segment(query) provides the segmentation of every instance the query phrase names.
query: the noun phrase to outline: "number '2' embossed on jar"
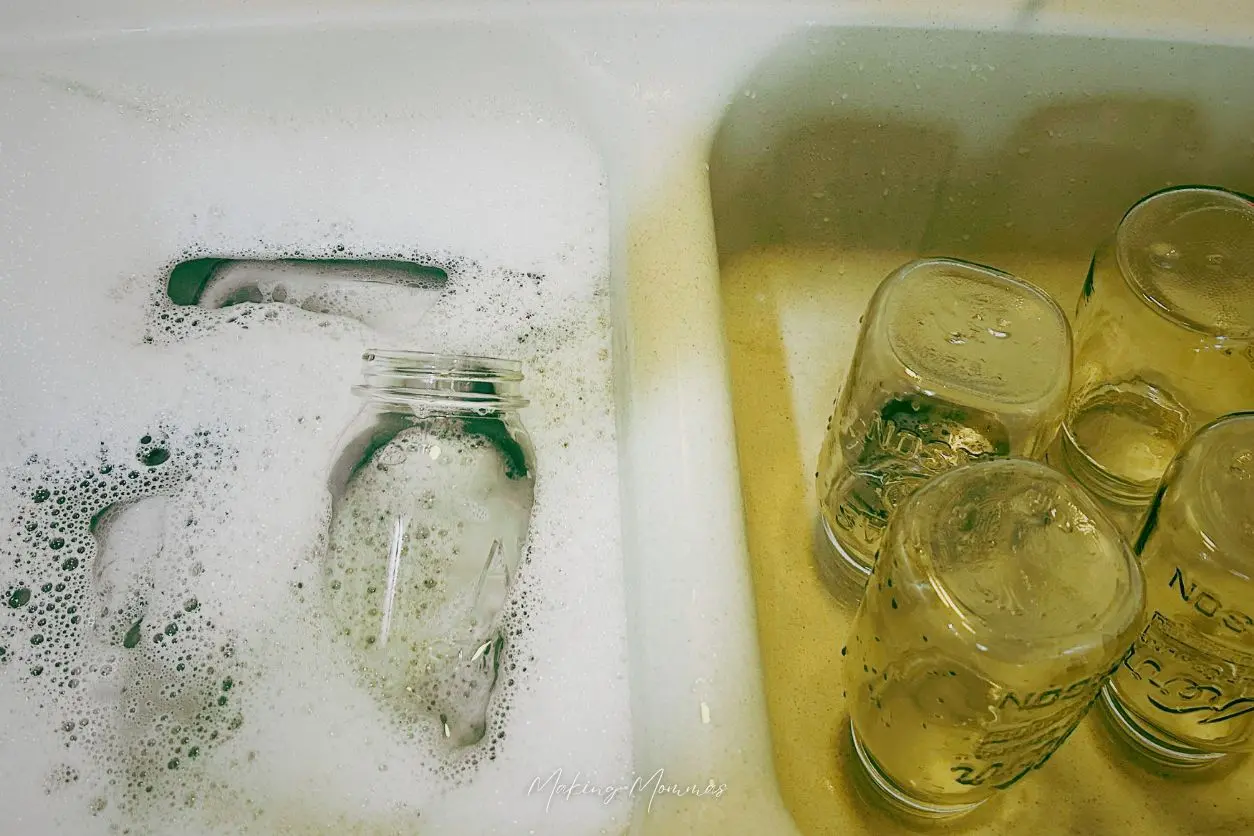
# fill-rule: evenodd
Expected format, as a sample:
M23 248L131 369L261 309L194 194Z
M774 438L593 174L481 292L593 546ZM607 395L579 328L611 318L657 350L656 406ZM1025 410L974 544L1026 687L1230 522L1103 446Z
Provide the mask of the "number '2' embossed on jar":
M517 411L527 403L520 395L521 367L516 361L410 352L370 351L363 356L365 381L353 390L367 402L343 437L329 480L332 510L326 557L323 599L336 630L348 644L372 693L403 723L429 722L451 748L473 744L485 736L488 709L506 644L501 618L528 534L535 484L534 453Z

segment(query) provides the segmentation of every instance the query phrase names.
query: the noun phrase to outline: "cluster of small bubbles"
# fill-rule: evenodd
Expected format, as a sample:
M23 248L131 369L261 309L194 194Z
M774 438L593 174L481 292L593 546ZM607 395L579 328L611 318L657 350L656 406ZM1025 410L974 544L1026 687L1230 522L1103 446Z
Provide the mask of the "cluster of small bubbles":
M497 759L520 676L508 674L520 658L529 658L526 604L532 594L527 571L513 585L500 620L490 634L458 648L451 633L434 642L427 636L393 628L386 638L387 652L380 653L376 644L380 635L380 590L388 580L374 550L362 550L357 544L376 541L379 515L393 510L379 505L380 497L397 497L433 513L423 521L411 520L407 547L421 571L404 581L407 617L440 619L463 604L466 591L447 584L451 569L463 553L465 528L487 521L485 510L469 500L444 502L433 485L424 491L419 484L411 491L391 480L414 478L401 467L409 461L459 461L463 473L491 446L484 437L443 428L438 447L424 434L400 435L374 454L375 468L360 470L360 480L341 496L321 572L324 600L321 613L342 645L354 652L363 687L380 699L403 738L416 741L428 756L423 761L433 777L456 784L469 779L483 762ZM292 590L304 602L304 580L294 581Z
M59 764L51 770L45 781L45 793L51 794L61 789L75 784L81 776L78 769L67 764ZM73 728L72 721L66 724Z
M160 497L188 496L199 485L209 485L226 460L222 432L205 430L181 433L161 425L141 435L132 451L118 456L102 446L94 462L54 462L32 455L13 476L11 487L17 501L0 557L3 604L0 608L0 663L20 667L20 685L55 710L54 727L66 747L97 767L91 774L109 777L93 790L92 813L110 809L123 814L150 797L161 770L196 756L243 721L231 705L230 692L249 675L223 651L221 637L194 596L181 595L182 606L169 606L144 569L136 578L112 578L116 568L102 561L110 522L123 509ZM58 765L45 781L49 792L79 782L80 768ZM100 702L93 693L119 693L117 703ZM136 566L145 567L150 555L126 555Z
M275 555L293 607L266 613L256 631L233 636L210 582L221 569L205 545L239 541L205 499L215 485L219 497L241 493L231 468L244 460L221 449L236 430L198 435L170 426L138 426L132 437L100 451L99 460L75 465L32 459L16 480L21 507L13 522L6 554L21 559L0 572L0 666L42 705L37 714L66 748L47 776L48 787L78 787L84 810L112 824L112 832L182 832L192 813L216 819L223 832L268 833L262 813L278 805L248 779L248 767L268 768L264 735L284 722L299 722L285 700L302 688L317 692L322 682L301 678L300 663L280 669L296 673L289 683L256 663L267 656L336 657L321 586L320 566L290 553ZM523 414L549 486L565 479L557 497L536 498L531 539L498 626L503 641L492 653L499 670L482 741L449 753L436 726L397 717L384 731L405 750L404 770L393 761L388 777L427 770L437 796L446 783L463 784L527 735L513 713L533 695L538 671L549 663L536 638L569 627L553 619L552 578L562 574L607 590L603 565L571 559L596 553L617 566L615 535L590 540L572 533L566 498L600 496L602 486L615 483L607 276L584 274L578 287L563 287L563 265L551 270L489 268L446 253L381 250L335 244L288 251L267 246L228 248L239 259L338 258L403 260L438 266L450 277L422 326L391 346L378 339L377 323L395 321L394 299L355 287L303 293L292 284L261 285L219 310L173 303L164 283L174 265L187 260L225 255L221 248L189 248L155 275L142 323L144 344L163 346L240 333L240 343L286 329L338 340L356 358L356 338L387 348L414 345L454 353L485 354L522 359L532 408ZM111 531L161 497L171 497L159 551L139 555L138 566L100 560ZM328 811L316 828L348 833L366 827L360 811ZM612 599L596 629L612 635L616 628ZM308 411L300 432L335 429ZM418 802L398 793L392 803L414 819ZM185 520L206 534L185 537L178 529ZM312 552L323 554L326 534L310 537ZM388 763L371 761L369 771L378 778ZM285 698L268 691L271 683L288 687ZM360 832L413 832L407 827ZM608 512L604 531L618 530ZM587 500L598 509L612 500Z
M482 739L470 746L451 748L443 744L439 723L431 723L431 713L440 707L468 699L478 683L453 677L439 680L422 694L414 693L415 706L426 710L419 712L392 711L393 731L397 737L419 747L425 755L418 765L431 777L451 787L461 785L473 779L482 765L497 759L505 745L517 695L526 686L528 670L534 668L536 661L531 642L537 600L542 597L542 586L530 570L532 548L528 547L500 618L497 641L486 651L498 669ZM325 593L333 602L343 589L345 573L353 573L355 567L326 565L322 571ZM373 637L368 628L345 621L337 621L331 630L340 638L368 648ZM290 589L298 600L307 605L309 618L327 627L323 602L307 599L304 580L292 582ZM415 536L428 546L448 537L449 531L433 530ZM360 674L364 688L371 691L376 682L370 673L363 670ZM379 613L361 613L369 618Z

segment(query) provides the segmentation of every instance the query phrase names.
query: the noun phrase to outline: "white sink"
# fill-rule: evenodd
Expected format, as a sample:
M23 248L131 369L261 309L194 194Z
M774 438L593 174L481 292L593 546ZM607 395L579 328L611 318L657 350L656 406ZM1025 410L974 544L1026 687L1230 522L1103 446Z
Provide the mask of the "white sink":
M302 686L254 697L252 721L218 755L217 800L176 794L181 805L167 833L858 833L879 826L839 800L827 826L796 814L785 711L807 709L774 699L768 723L771 667L793 665L771 615L760 652L719 277L770 250L774 277L832 268L818 286L833 288L772 321L787 344L787 405L763 399L752 408L798 415L784 424L800 457L780 467L810 469L865 295L886 268L922 251L986 260L1070 294L1094 243L1137 195L1183 177L1254 191L1254 10L1226 3L1175 11L1136 3L1136 29L1107 4L965 2L938 14L931 3L238 3L212 10L144 1L107 9L68 3L0 11L0 445L7 480L107 444L124 451L146 422L197 415L248 450L249 429L281 439L254 453L299 458L299 463L244 462L219 581L224 619L261 646L280 628L268 623L273 595L290 594L266 559L280 557L296 567L317 527L319 453L353 412L356 357L375 333L290 312L189 337L163 319L162 269L191 256L379 256L382 253L451 265L472 284L527 292L530 273L556 306L588 328L562 343L562 316L545 320L544 353L518 340L534 405L525 414L562 505L549 500L535 557L528 669L510 699L496 758L465 770L458 781L412 776L413 752L375 723L349 682L317 667L293 672ZM106 833L126 817L96 793L99 764L72 764L77 781L49 778L79 754L61 735L65 704L12 655L0 664L0 805L14 833ZM520 323L487 326L502 295L447 309L473 318L473 326L429 317L392 336L393 347L505 353ZM256 499L268 489L296 509L268 528ZM1104 43L1072 36L1117 27L1121 33L1173 43ZM259 430L316 413L323 429ZM818 681L815 706L839 701L840 683ZM841 636L799 636L801 646L839 648ZM1183 832L1186 822L1143 819L1156 832ZM15 492L3 502L4 520L30 498ZM759 587L757 608L789 604Z

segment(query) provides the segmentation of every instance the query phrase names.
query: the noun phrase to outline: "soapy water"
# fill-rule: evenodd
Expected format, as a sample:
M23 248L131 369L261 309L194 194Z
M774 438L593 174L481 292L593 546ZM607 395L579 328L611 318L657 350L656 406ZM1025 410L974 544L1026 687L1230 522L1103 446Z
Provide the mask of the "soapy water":
M437 720L450 747L477 743L484 735L491 694L499 677L505 635L498 621L521 553L532 503L534 476L518 446L519 461L508 465L496 441L507 431L496 417L469 419L430 417L397 433L357 464L343 489L335 488L335 509L329 531L324 586L328 616L366 670L371 688L399 717Z
M9 494L1 507L8 532L0 562L0 778L8 793L46 793L55 827L74 833L406 832L440 823L485 821L482 789L522 804L529 781L561 758L615 775L630 772L621 591L612 586L619 562L606 277L593 276L583 288L547 286L544 276L449 262L450 286L422 316L420 347L522 358L533 405L522 413L536 445L539 478L527 552L504 614L500 672L484 739L463 751L449 753L431 725L372 699L359 667L336 638L322 600L326 524L325 467L359 402L349 394L362 346L398 342L346 317L278 303L235 305L218 311L176 306L164 294L165 267L152 276L138 352L159 352L171 362L131 394L156 417L143 424L102 420L97 438L23 441L5 449ZM622 806L599 810L600 823L623 816ZM572 607L572 601L597 590L601 601Z
M133 456L102 449L94 460L59 466L32 456L11 479L17 509L2 547L7 607L0 632L7 676L51 713L68 762L55 764L46 777L48 792L102 771L105 777L88 804L93 811L130 809L162 782L163 774L191 763L242 726L243 718L231 701L236 684L248 683L247 664L236 657L237 635L214 624L221 612L203 590L204 565L168 552L175 544L161 534L173 512L183 520L181 541L192 549L201 535L203 492L225 461L215 433L201 430L179 437L164 431L143 435Z
M539 474L528 549L504 615L497 684L483 741L450 754L430 724L372 699L359 667L335 636L323 602L326 517L325 466L358 403L349 393L361 346L385 338L354 321L279 304L240 304L219 311L174 307L154 276L142 343L197 358L171 371L198 394L123 438L115 426L76 449L36 452L8 468L7 537L0 563L0 752L22 752L20 771L38 770L40 790L56 800L58 824L76 833L326 832L392 832L460 816L443 809L460 790L468 816L476 782L484 780L524 801L529 780L552 764L531 762L511 741L595 723L606 752L596 757L606 772L629 772L629 735L625 698L561 691L561 680L621 693L624 629L611 589L597 578L618 568L617 509L591 494L613 492L615 461L604 275L575 299L553 298L541 277L454 265L452 286L429 311L422 345L519 357L524 361L526 391L538 408L522 413L535 440ZM553 659L553 648L573 637L605 647L600 663L571 654L565 659L601 668L599 683ZM603 588L612 605L562 618L571 581L579 588ZM0 780L19 774L15 756L6 754ZM478 324L481 334L468 334L457 322ZM533 690L538 676L557 685Z
M0 646L0 800L5 832L205 834L621 833L628 803L576 798L549 806L527 786L558 767L608 785L632 773L608 296L609 206L602 163L589 140L557 106L499 94L498 76L486 79L493 95L423 101L442 86L342 61L327 91L303 74L284 87L285 65L264 54L265 72L234 75L195 69L189 38L158 73L131 42L114 78L88 59L24 55L0 83L0 244L0 543ZM517 358L531 405L520 413L536 448L537 484L526 553L511 589L490 724L482 741L446 757L429 723L408 722L372 695L349 648L332 636L323 591L329 460L361 403L353 394L363 349L379 346ZM334 289L310 300L265 298L216 309L174 304L165 287L174 264L204 258L400 259L445 270L448 285L405 305L400 295ZM198 54L214 68L249 54L206 47ZM359 105L346 101L349 76L371 92ZM336 50L317 50L318 67L332 66ZM39 81L42 72L84 84Z

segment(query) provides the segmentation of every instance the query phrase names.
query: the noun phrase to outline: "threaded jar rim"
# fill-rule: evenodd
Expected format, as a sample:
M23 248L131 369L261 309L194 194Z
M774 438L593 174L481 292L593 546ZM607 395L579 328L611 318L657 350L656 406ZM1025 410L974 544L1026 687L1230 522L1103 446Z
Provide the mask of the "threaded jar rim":
M363 382L353 387L354 394L375 400L426 405L434 409L462 410L467 409L479 412L517 410L530 403L521 394L519 384L523 380L522 363L517 360L490 357L407 350L367 349L362 355Z

